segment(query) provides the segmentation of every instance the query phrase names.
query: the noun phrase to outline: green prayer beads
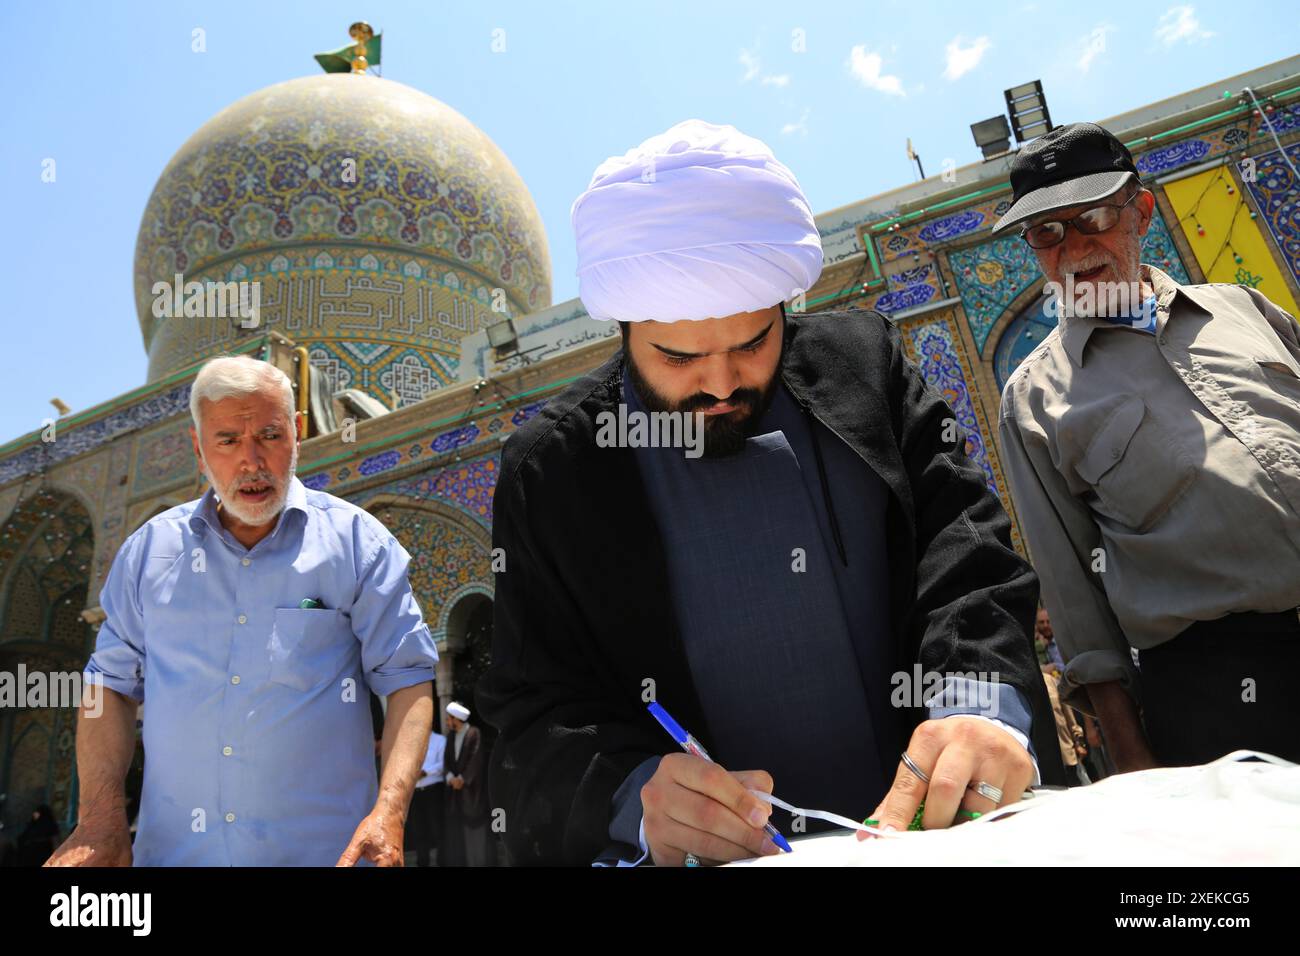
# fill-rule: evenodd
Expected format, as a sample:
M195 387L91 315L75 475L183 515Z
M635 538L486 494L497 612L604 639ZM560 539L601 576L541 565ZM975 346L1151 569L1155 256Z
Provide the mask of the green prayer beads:
M908 831L919 831L925 829L922 823L922 819L924 815L925 803L922 799L913 818L907 828ZM956 815L972 820L978 819L982 814L976 811L958 810ZM867 826L879 827L879 821L872 818L866 818L862 823Z

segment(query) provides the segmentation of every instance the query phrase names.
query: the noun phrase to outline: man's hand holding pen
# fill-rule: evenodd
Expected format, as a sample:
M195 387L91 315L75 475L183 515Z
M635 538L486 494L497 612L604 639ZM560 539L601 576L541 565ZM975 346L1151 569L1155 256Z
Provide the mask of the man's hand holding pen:
M770 774L761 770L730 772L715 763L692 754L676 753L663 756L655 774L641 790L645 839L654 863L660 866L682 866L689 852L706 863L727 862L781 852L764 829L772 808L749 792L750 787L770 794L774 785Z

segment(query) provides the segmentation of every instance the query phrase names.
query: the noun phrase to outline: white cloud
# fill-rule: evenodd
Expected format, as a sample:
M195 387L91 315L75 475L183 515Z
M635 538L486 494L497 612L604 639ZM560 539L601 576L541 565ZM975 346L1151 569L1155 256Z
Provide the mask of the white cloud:
M1160 18L1155 31L1155 36L1164 46L1169 47L1181 41L1194 42L1207 39L1214 36L1214 32L1202 29L1193 7L1185 5L1170 7Z
M745 70L740 82L746 83L758 78L761 85L782 88L788 86L790 79L789 74L771 75L762 75L761 61L756 48L752 50L741 49L737 60Z
M946 66L943 76L949 80L955 80L974 69L981 61L984 55L992 45L988 36L980 36L968 44L964 44L964 37L957 35L946 45Z
M889 95L904 96L901 80L897 75L882 74L883 62L880 54L867 52L865 45L856 45L851 51L849 67L852 73L864 86Z
M798 123L788 123L783 125L780 131L782 135L791 135L797 132L806 137L808 133L806 122L810 112L810 108L805 108Z
M1094 28L1082 41L1080 55L1076 65L1081 71L1087 72L1095 58L1105 52L1107 35L1115 31L1113 26L1103 24Z

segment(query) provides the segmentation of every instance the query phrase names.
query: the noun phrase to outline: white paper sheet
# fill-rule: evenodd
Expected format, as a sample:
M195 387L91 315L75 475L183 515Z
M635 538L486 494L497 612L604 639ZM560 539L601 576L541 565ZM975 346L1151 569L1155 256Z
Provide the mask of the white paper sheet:
M1266 755L1241 750L1207 765L1187 768L1165 768L1111 776L1089 786L1060 791L1037 791L1034 798L945 830L906 832L893 839L858 840L856 832L846 831L792 840L793 853L744 861L734 865L779 866L855 866L1144 865L1300 865L1300 766ZM1243 761L1254 755L1268 762Z

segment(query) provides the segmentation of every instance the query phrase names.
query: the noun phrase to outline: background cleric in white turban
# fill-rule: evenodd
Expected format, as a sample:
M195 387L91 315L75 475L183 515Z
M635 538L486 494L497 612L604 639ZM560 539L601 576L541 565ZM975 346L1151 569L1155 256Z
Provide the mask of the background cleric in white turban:
M785 305L815 284L823 264L816 224L797 180L763 143L732 128L690 119L601 164L572 209L581 297L592 316L621 322L624 348L606 364L574 384L506 442L495 499L493 545L506 549L509 571L497 576L492 667L478 685L477 708L500 732L490 771L491 804L506 809L508 848L517 862L682 864L689 854L711 863L778 851L762 828L769 819L789 836L789 818L746 791L759 788L793 803L904 829L924 797L926 827L948 827L961 809L983 811L1017 800L1030 782L1064 783L1053 720L1030 639L1038 579L1009 544L1009 520L950 426L956 416L905 358L895 325L877 312L786 313ZM668 410L705 416L704 454L596 440L597 418ZM645 710L647 691L706 746L717 764L682 753ZM897 681L922 672L943 674L943 694L927 700Z

